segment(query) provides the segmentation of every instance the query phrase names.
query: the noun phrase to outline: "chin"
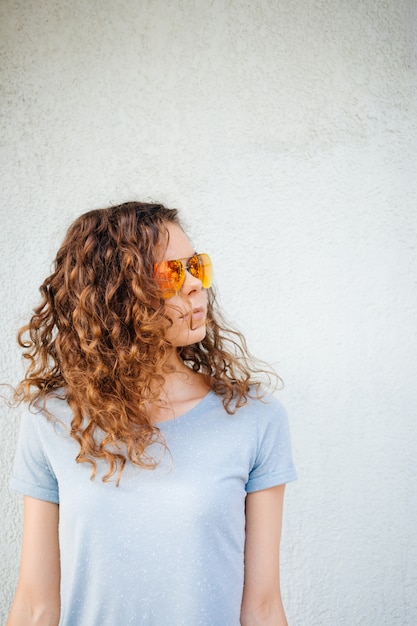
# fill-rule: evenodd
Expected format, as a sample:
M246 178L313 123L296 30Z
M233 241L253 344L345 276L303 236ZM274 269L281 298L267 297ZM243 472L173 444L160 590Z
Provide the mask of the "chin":
M206 328L205 326L196 334L198 334L198 338L194 338L192 342L193 343L198 343L204 340L204 339L206 335Z
M205 325L200 328L190 331L185 344L183 345L190 345L198 343L204 340L204 339L206 335L206 329Z
M199 342L203 341L206 335L206 328L205 324L200 327L193 330L189 330L187 333L182 336L178 336L168 339L173 346L179 348L199 343Z

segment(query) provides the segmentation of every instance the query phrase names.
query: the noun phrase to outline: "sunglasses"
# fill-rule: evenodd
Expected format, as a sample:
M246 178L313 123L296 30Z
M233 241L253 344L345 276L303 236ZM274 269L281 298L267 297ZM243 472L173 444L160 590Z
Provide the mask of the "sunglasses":
M211 260L208 254L204 253L200 254L196 254L187 259L167 260L154 264L154 272L155 278L161 290L162 296L165 300L174 296L180 290L184 283L187 271L194 277L200 280L203 288L208 289L212 283L213 273Z

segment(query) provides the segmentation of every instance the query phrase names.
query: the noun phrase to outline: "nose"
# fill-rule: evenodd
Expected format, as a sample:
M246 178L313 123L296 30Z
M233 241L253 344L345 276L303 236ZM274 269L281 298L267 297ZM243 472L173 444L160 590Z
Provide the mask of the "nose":
M200 279L194 276L186 269L186 274L184 283L182 289L183 292L188 295L192 294L194 292L199 292L202 288L202 283Z

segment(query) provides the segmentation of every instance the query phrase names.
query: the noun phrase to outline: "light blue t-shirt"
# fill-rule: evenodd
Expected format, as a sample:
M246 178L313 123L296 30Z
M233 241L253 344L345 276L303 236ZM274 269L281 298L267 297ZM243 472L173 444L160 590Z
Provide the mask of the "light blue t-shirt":
M238 626L243 586L246 494L288 482L296 478L291 453L287 416L282 406L273 396L251 401L231 416L225 411L221 399L212 391L191 410L182 416L158 425L166 441L169 453L157 443L147 450L160 461L155 470L146 470L127 463L119 485L101 482L107 468L99 461L97 478L90 481L91 465L75 463L79 445L67 434L72 415L66 401L55 398L48 401L48 409L59 421L47 420L43 413L24 411L11 482L15 490L38 499L60 503L59 529L61 564L61 626Z

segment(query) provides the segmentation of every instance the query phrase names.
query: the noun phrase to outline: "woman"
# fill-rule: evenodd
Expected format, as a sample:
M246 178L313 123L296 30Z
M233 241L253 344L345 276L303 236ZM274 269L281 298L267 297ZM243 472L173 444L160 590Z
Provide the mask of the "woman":
M211 262L207 254L197 254L178 222L177 211L158 204L133 202L81 215L70 228L56 258L54 270L41 286L42 302L18 337L28 363L27 374L16 390L16 400L26 402L11 484L25 495L22 555L19 581L7 626L38 624L68 626L124 626L132 624L155 626L219 626L286 625L279 584L279 548L285 483L295 478L285 413L278 401L261 391L259 370L254 369L240 334L226 329L214 305Z

